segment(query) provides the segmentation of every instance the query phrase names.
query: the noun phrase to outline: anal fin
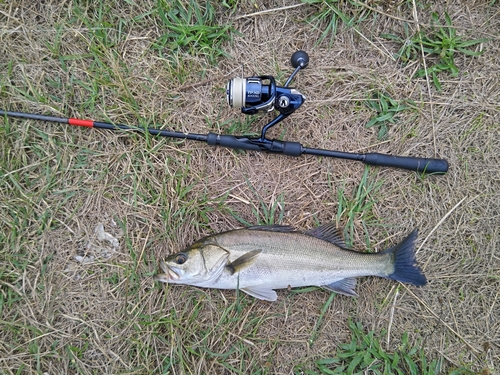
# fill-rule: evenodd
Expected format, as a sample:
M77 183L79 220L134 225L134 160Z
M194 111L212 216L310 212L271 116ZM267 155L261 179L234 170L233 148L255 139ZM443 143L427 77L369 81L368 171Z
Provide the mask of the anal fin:
M356 285L356 278L346 278L334 282L330 284L322 286L322 288L341 294L354 297L358 295L357 294L354 290Z

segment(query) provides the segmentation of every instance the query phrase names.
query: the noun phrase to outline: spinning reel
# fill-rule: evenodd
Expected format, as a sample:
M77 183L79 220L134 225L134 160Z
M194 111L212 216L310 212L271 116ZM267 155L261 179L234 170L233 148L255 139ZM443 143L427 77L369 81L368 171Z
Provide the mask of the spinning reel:
M309 62L309 57L307 53L303 51L296 51L291 58L291 64L295 69L284 85L278 87L273 76L259 76L244 78L233 78L228 82L226 90L226 101L232 107L241 108L241 112L247 115L251 115L261 112L271 112L276 109L279 113L278 116L262 128L260 141L264 143L267 139L265 137L267 130L287 117L291 114L303 104L306 98L300 92L293 88L288 87L292 80L300 70L306 68Z

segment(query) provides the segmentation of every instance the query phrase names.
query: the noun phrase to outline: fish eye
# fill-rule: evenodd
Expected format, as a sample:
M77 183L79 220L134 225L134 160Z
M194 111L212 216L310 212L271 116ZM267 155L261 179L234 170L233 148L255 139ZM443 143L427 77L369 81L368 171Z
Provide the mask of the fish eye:
M175 262L180 265L185 263L187 260L187 255L183 253L179 253L175 258Z

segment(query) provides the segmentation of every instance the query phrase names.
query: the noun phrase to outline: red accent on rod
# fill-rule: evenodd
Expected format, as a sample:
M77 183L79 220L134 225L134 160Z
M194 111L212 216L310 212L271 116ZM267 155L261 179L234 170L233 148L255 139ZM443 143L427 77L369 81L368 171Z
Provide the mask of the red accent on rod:
M85 120L73 118L69 118L68 120L68 124L77 126L92 127L94 126L94 121L92 120Z

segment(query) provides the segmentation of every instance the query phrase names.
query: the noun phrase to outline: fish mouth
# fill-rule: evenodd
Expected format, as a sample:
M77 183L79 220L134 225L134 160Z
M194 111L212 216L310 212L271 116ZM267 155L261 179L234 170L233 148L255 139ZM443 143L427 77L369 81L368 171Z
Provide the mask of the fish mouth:
M174 281L179 279L181 277L178 274L171 269L168 269L168 273L167 274L169 278L170 281Z
M167 265L164 261L160 261L160 267L163 272L159 274L155 275L155 280L167 283L170 282L174 282L180 278L180 275L173 269Z

